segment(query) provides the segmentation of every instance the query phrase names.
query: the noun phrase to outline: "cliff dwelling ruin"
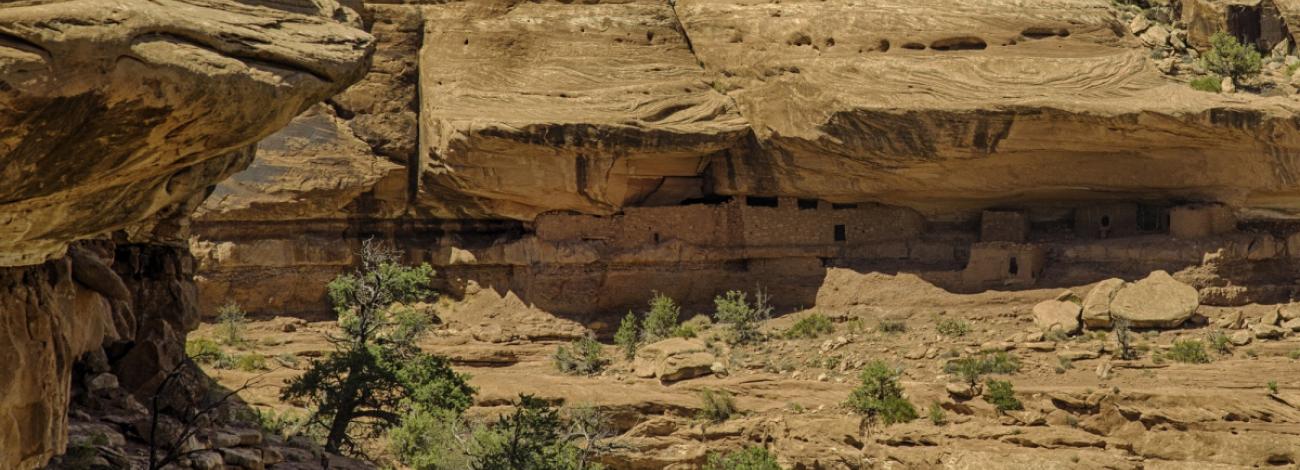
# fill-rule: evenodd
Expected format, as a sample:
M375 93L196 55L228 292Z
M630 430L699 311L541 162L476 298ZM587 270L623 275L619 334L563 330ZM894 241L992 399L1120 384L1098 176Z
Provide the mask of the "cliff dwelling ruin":
M1294 468L1300 460L1300 0L588 0L112 0L0 0L0 363L0 469L668 469L1085 468L1089 469ZM509 447L510 435L538 436L536 446Z

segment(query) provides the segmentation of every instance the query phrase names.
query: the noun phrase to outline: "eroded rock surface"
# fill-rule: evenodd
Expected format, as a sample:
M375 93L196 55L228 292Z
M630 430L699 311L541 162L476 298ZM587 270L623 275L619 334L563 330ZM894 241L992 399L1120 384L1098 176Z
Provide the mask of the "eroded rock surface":
M129 227L187 199L248 164L248 154L240 151L287 123L309 105L343 89L361 76L372 44L368 34L335 18L344 10L333 2L272 2L217 0L115 1L111 7L97 0L11 2L0 5L0 105L0 179L8 183L0 189L0 266L33 264L61 254L68 241Z
M184 334L197 325L194 263L183 243L188 213L196 207L212 184L244 168L253 159L252 144L285 124L304 109L352 84L365 71L373 39L362 30L359 12L332 0L294 1L228 0L69 0L0 2L0 182L0 267L0 322L6 325L0 347L6 366L0 378L0 468L34 469L64 448L71 365L85 353L97 353L111 362L124 390L139 394L152 394L164 371L183 358ZM97 237L63 256L70 242Z

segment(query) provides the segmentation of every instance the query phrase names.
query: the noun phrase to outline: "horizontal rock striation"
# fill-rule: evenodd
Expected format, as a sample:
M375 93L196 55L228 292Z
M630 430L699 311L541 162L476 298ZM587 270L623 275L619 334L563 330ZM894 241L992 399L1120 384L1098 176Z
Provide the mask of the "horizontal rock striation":
M373 48L372 37L359 28L362 20L354 1L314 0L38 0L0 3L0 212L0 344L0 468L36 469L65 447L70 378L74 362L89 354L112 366L125 390L143 397L153 393L163 373L183 359L184 335L197 325L197 294L193 280L196 265L184 244L189 215L216 182L245 168L253 159L254 143L282 127L312 104L341 91L362 76Z
M300 8L279 9L229 0L121 0L108 9L99 1L29 1L0 6L0 127L0 179L8 183L0 189L0 266L35 264L60 254L68 241L121 229L146 220L164 209L185 201L249 163L242 150L287 123L309 105L340 91L360 77L372 46L369 35L333 18L341 8L328 9L329 17L303 14ZM327 5L331 2L287 2L293 5Z

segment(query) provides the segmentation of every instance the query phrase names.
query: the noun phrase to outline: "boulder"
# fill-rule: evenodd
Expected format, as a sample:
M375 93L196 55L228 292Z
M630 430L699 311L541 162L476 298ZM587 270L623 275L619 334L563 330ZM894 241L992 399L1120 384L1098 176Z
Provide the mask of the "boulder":
M1240 310L1236 310L1215 322L1215 327L1221 329L1239 329L1243 327L1244 323L1243 315Z
M265 467L261 451L255 448L228 448L219 450L227 467L233 467L248 470L263 470Z
M191 467L196 470L218 470L224 467L224 462L220 453L213 451L202 451L190 455Z
M638 350L634 365L634 374L643 378L657 377L663 382L671 382L689 379L713 373L713 364L719 360L708 349L703 341L696 339L670 338L647 345Z
M1281 320L1291 320L1300 318L1300 304L1294 303L1290 303L1279 307L1277 312Z
M1281 321L1280 309L1274 309L1266 313L1261 319L1261 324L1266 325L1278 325Z
M1287 330L1274 325L1256 325L1250 329L1251 331L1257 339L1280 339L1286 334Z
M981 388L977 385L973 385L962 382L954 382L946 385L945 390L951 397L957 400L969 400L981 394Z
M1110 304L1111 316L1127 319L1132 327L1141 328L1172 328L1180 325L1190 318L1199 306L1199 295L1196 289L1174 279L1166 271L1155 271L1146 278L1133 283L1127 284L1116 293Z
M1249 344L1253 338L1252 332L1245 330L1241 330L1234 333L1229 337L1229 341L1236 346L1244 346Z
M1300 318L1288 320L1282 323L1281 327L1285 330L1293 332L1300 332Z
M1123 280L1116 278L1112 278L1100 282L1084 297L1082 307L1082 321L1089 328L1104 328L1111 326L1111 317L1110 304L1115 295L1125 284Z
M1070 335L1080 330L1080 316L1082 309L1080 305L1069 301L1049 300L1038 303L1033 309L1033 317L1035 325L1044 331L1060 330Z

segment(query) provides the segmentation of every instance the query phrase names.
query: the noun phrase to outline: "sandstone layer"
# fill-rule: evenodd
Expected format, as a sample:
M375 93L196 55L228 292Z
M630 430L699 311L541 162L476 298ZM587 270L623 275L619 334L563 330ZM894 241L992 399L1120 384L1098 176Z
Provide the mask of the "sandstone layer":
M244 2L228 0L110 1L73 0L8 3L0 6L0 129L0 178L7 183L0 191L0 266L34 264L59 255L68 241L130 227L205 190L209 185L248 165L242 150L287 123L309 105L343 89L361 76L371 45L370 36L346 23L345 9L332 2Z
M221 184L199 210L197 251L205 306L235 301L252 311L328 312L322 285L354 261L350 253L365 238L391 239L416 259L438 264L449 292L462 292L468 282L520 296L553 312L599 316L638 304L651 288L706 307L718 291L768 286L793 308L821 297L829 267L921 273L939 287L960 291L1138 278L1160 268L1197 287L1208 304L1237 304L1292 295L1291 266L1300 248L1292 218L1296 177L1296 96L1285 86L1228 94L1199 92L1188 87L1196 45L1150 44L1131 27L1133 12L1106 0L1055 0L1027 6L1012 2L724 2L685 0L678 2L370 2L365 17L379 49L372 69L359 83L303 115L260 145L251 168ZM1203 7L1145 9L1147 29L1193 36L1200 17L1259 47L1260 22L1288 23L1287 9L1255 8L1261 19L1244 23L1218 0L1203 0Z
M251 163L255 143L283 126L309 106L348 87L364 73L373 45L352 2L227 0L0 1L0 182L0 267L0 323L4 324L0 353L6 365L0 379L0 468L36 468L64 449L70 384L74 361L93 355L115 368L125 390L143 397L154 394L163 373L183 359L184 334L198 324L193 260L184 244L188 216L215 183Z

